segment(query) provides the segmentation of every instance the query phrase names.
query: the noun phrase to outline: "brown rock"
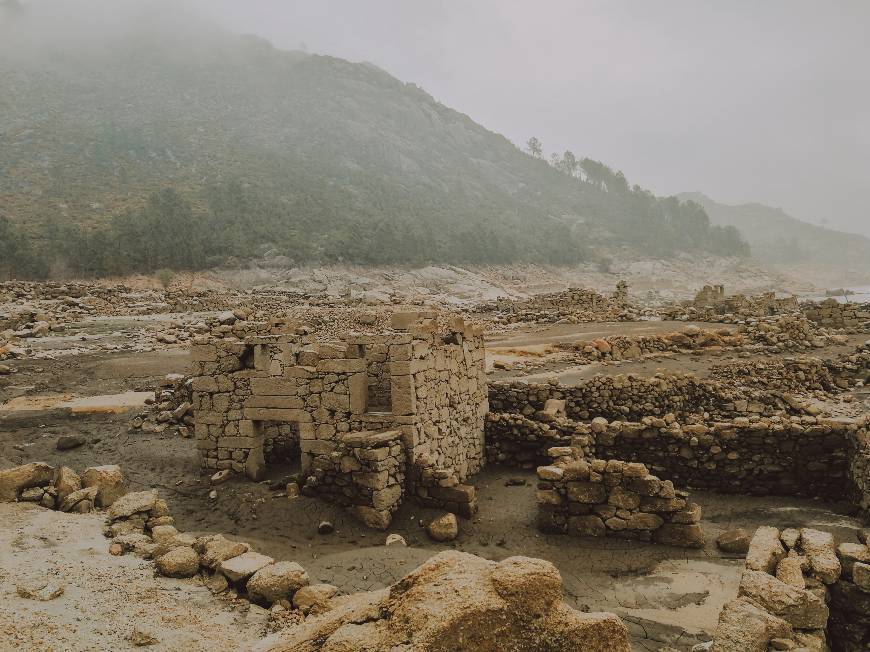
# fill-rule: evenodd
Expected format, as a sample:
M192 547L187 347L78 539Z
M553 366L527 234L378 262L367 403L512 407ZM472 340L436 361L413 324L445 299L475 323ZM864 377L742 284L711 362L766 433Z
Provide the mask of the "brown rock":
M428 534L433 540L441 542L450 541L456 538L459 530L457 520L455 514L450 513L446 513L430 522L426 529Z
M718 536L716 542L718 547L724 552L734 554L746 554L750 546L750 535L742 528L727 531Z
M660 544L680 547L701 548L705 545L705 539L699 524L686 525L680 524L666 523L653 533L653 541Z
M109 507L127 492L122 472L118 465L105 465L86 469L81 476L82 487L97 487L96 506L104 508Z
M50 485L56 472L53 466L40 462L27 464L9 469L0 470L0 502L8 502L15 501L22 490L33 487Z
M167 577L175 577L180 578L191 577L197 573L199 569L199 557L196 552L192 547L180 546L172 549L165 554L156 559L156 567L159 573Z
M252 600L272 604L283 598L289 598L302 587L309 584L309 577L304 568L295 562L281 561L264 567L254 573L247 582L246 587L248 593Z

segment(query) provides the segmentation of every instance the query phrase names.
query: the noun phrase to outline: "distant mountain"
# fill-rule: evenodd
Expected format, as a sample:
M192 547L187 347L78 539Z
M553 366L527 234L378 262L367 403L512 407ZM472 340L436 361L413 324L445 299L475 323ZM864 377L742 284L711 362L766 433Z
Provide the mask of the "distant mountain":
M745 255L747 248L733 229L713 228L699 206L654 197L603 165L587 160L560 170L435 100L415 85L403 83L373 65L276 49L262 39L232 35L200 24L181 24L169 17L89 39L86 46L68 44L61 36L36 52L27 47L41 26L19 7L0 21L0 234L17 243L18 271L12 253L7 253L7 274L21 273L23 261L39 261L73 271L98 274L150 270L158 267L197 268L272 252L298 262L312 260L369 263L470 262L573 262L596 257L596 250L622 247L664 256L681 250Z
M679 194L681 200L695 202L704 208L713 224L736 227L749 242L755 257L764 262L789 265L815 265L866 281L870 272L870 239L861 235L841 232L808 223L790 216L780 209L756 203L737 205L721 204L698 192Z

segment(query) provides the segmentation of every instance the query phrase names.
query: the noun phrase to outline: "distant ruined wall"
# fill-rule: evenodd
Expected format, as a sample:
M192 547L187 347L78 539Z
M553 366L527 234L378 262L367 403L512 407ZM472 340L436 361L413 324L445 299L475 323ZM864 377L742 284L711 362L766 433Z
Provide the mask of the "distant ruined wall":
M642 378L634 376L598 376L571 386L550 383L496 382L489 384L489 404L492 412L531 415L543 409L547 399L565 400L567 417L579 421L600 417L608 419L639 419L645 416L663 416L670 413L680 418L686 415L710 414L717 418L730 418L736 414L751 413L762 414L780 410L792 412L796 409L771 392L738 390L713 381L699 379L691 375L657 375L651 378Z
M841 303L832 298L821 302L807 302L800 305L801 310L806 317L820 326L845 329L858 329L866 326L870 321L870 304Z

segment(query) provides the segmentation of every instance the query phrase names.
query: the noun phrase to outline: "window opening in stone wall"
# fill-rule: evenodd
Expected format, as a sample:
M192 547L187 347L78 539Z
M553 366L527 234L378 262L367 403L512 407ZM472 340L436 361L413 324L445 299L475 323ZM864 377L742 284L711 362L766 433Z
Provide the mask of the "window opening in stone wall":
M366 361L367 390L366 413L392 413L390 371L388 357L388 348L386 344L375 344L362 346L362 354Z

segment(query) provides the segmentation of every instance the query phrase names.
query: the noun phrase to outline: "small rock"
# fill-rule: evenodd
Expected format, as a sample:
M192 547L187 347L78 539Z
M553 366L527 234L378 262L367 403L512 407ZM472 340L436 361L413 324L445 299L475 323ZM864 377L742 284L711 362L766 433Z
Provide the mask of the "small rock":
M213 485L217 485L221 484L225 482L230 478L232 473L230 469L223 469L218 471L211 476L210 480Z
M218 494L216 490L211 490L208 495L209 499L213 500L217 499Z
M402 536L398 534L392 533L387 536L385 544L386 546L397 545L403 546L407 546L407 542Z
M298 483L294 482L291 482L286 484L286 494L288 499L294 499L300 496L300 489Z
M451 541L457 537L459 531L458 522L455 514L450 513L446 513L430 522L426 529L429 536L434 540L440 542Z
M334 533L334 526L332 522L328 521L321 521L318 526L318 533L322 535Z
M119 556L123 555L124 550L123 546L119 543L112 543L109 548L109 553L114 556Z
M81 446L85 443L85 439L75 435L65 435L58 438L56 442L56 450L63 451L70 450Z
M60 597L64 592L65 588L63 584L57 581L43 580L22 584L16 585L16 591L19 596L26 599L31 599L41 601L49 601Z
M127 637L132 645L138 647L154 645L159 642L157 638L138 629L139 628L134 628L131 634Z

